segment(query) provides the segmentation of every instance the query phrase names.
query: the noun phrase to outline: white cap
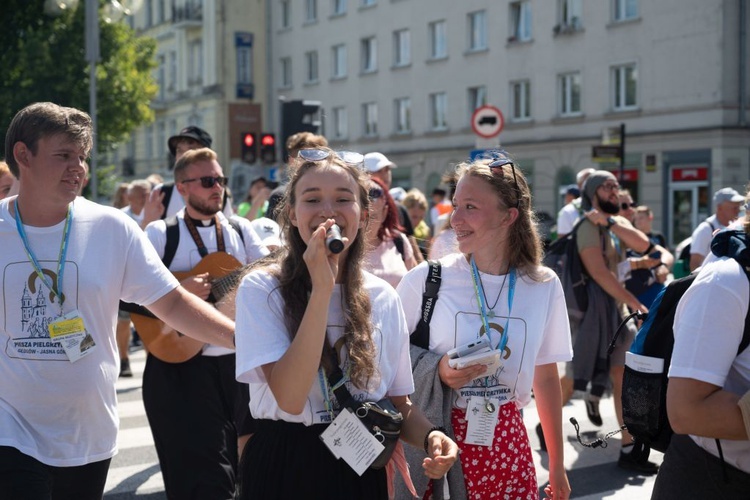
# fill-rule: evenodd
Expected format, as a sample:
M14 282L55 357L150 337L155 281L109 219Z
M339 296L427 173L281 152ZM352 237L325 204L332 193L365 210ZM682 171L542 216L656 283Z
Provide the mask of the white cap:
M387 158L384 154L377 152L373 152L365 155L364 158L365 169L369 172L376 172L386 167L390 167L394 168L396 165Z
M401 202L406 195L406 191L402 187L398 186L396 187L389 189L389 193L394 200L398 202Z
M731 202L735 203L744 202L744 197L734 189L727 187L719 190L714 194L713 201L715 206L725 202Z
M266 217L261 217L250 222L251 226L264 245L269 246L279 247L282 245L280 237L280 227L278 223L271 219Z

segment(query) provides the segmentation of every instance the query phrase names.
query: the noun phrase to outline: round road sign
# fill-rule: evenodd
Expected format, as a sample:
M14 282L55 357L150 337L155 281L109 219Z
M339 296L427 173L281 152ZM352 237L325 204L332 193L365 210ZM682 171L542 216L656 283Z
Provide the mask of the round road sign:
M478 136L485 138L494 138L500 134L504 126L504 118L502 113L498 108L488 105L477 108L473 113L471 121L472 129Z

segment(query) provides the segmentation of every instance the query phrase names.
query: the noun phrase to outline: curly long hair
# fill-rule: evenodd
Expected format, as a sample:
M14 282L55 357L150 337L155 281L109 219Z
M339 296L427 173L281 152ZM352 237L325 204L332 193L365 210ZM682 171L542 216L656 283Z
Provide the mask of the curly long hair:
M519 167L513 162L498 168L489 169L490 159L479 159L472 162L465 162L457 165L456 169L459 183L461 178L467 175L481 179L489 184L498 196L500 204L506 208L518 208L519 215L508 232L507 252L509 265L516 268L522 274L527 276L536 281L543 279L543 275L538 271L541 263L543 245L537 229L536 218L531 206L531 192L525 176ZM515 181L513 174L515 168Z
M262 263L279 282L278 288L283 299L286 326L292 340L298 330L307 306L312 287L310 275L303 258L307 246L300 235L298 228L291 223L290 214L297 202L295 188L302 177L311 172L337 168L345 170L356 182L359 188L358 199L363 211L369 210L369 178L356 166L345 163L332 153L326 160L311 162L304 162L290 169L290 179L278 212L279 220L284 236L285 245ZM361 229L348 249L343 266L342 307L345 315L344 342L349 354L351 382L358 388L367 389L369 381L378 375L375 364L375 345L372 338L371 303L369 295L364 287L364 279L361 266L366 250L366 240ZM330 370L331 348L326 342L321 358L321 366Z

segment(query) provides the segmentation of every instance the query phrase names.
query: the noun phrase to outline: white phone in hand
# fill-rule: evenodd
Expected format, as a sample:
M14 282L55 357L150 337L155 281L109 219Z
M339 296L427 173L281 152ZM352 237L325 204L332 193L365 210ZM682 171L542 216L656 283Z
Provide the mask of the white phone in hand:
M492 350L488 336L484 335L478 339L474 340L450 350L446 353L449 359L453 359L467 356L478 351L489 349Z

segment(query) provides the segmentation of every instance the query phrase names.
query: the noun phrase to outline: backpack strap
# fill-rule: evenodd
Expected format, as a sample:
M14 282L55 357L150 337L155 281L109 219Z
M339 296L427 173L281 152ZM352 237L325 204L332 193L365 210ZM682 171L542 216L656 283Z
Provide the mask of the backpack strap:
M227 219L231 227L238 233L243 244L244 246L245 241L244 234L242 230L242 228L240 224L237 220L230 217L230 218Z
M174 191L175 185L173 181L169 183L162 184L161 191L164 195L162 202L164 209L159 219L166 219L167 215L168 208Z
M404 244L403 240L401 236L402 233L398 233L393 237L393 241L402 258L402 260L405 260L405 255Z
M441 264L437 261L430 260L428 263L428 271L425 283L425 289L423 294L422 307L421 309L422 313L419 321L414 331L410 337L411 344L425 349L429 349L430 330L430 323L434 308L438 298L438 293L441 283Z
M165 219L166 229L166 238L164 254L162 261L167 268L171 265L177 250L179 243L179 221L176 216L173 216Z

